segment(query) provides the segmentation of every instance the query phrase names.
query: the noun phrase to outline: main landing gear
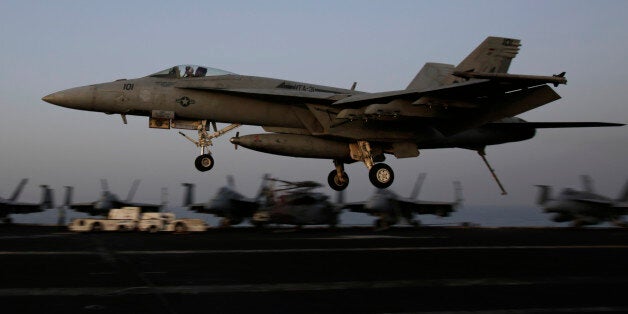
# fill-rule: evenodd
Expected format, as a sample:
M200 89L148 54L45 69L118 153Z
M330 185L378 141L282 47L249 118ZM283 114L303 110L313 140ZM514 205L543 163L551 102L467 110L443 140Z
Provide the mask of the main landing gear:
M181 132L178 133L180 134L200 148L201 153L195 160L195 166L199 171L203 172L208 171L212 169L214 165L214 160L208 147L212 145L212 139L216 138L242 125L240 124L232 124L220 130L217 130L215 123L213 123L214 133L208 135L207 128L207 120L202 120L198 127L198 141L188 136Z
M362 161L369 170L369 178L372 184L376 187L382 189L389 187L394 182L394 173L391 167L383 163L373 163L376 161L383 161L385 157L381 153L374 155L370 145L367 141L359 141L355 144L350 144L351 158L358 161ZM328 176L328 183L331 188L338 191L344 190L348 186L349 182L348 176L344 170L344 164L338 160L334 160L335 169L330 172Z

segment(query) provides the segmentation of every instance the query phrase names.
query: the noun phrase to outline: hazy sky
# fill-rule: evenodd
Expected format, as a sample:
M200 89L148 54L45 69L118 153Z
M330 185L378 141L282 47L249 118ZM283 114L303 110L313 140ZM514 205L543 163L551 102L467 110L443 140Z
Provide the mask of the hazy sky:
M510 73L548 75L567 71L568 85L556 88L562 99L519 116L529 121L598 121L627 123L628 1L218 1L5 1L0 1L0 195L7 197L22 177L31 178L21 200L39 200L39 183L55 187L59 201L63 185L75 185L75 201L93 200L100 194L100 178L108 178L112 190L124 198L134 178L143 180L135 200L158 203L162 186L168 188L171 205L180 205L182 182L197 182L197 201L208 199L225 181L226 174L233 174L242 193L252 197L264 172L288 180L314 180L324 183L333 163L328 160L301 159L264 154L241 148L235 151L228 141L235 131L215 141L213 150L216 166L210 173L199 173L192 164L198 150L174 130L149 130L146 117L129 117L129 125L123 125L120 117L56 107L41 101L41 97L55 91L76 86L144 76L176 64L200 64L248 75L265 76L347 88L356 80L360 90L372 92L403 89L425 62L458 63L488 35L521 38L522 49L510 68ZM615 198L628 176L628 127L599 129L542 130L531 140L486 148L488 157L510 194L502 197L477 153L461 149L423 150L419 158L397 160L390 155L386 161L397 172L393 190L407 196L419 171L429 173L420 197L427 200L452 200L451 180L461 180L467 204L511 205L532 204L536 195L534 184L580 187L579 174L587 173L593 176L597 189ZM351 180L347 196L348 201L362 200L373 191L363 164L356 163L346 166ZM259 127L241 127L242 135L263 132Z

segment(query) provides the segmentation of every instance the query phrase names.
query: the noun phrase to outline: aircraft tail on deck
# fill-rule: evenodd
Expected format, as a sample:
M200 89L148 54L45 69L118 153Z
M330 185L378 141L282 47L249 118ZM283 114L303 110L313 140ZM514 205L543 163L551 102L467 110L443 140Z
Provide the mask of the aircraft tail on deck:
M618 199L617 198L617 202L622 202L620 203L628 202L628 181L625 182L627 183L625 183L621 193Z
M26 184L27 184L28 180L29 179L22 179L14 191L9 200L13 202L17 201L17 200L23 189Z
M70 206L72 202L73 188L72 186L65 186L65 193L63 206Z
M543 205L547 202L551 200L551 188L550 186L542 185L535 185L540 188L536 203L539 205Z
M42 197L40 207L42 209L49 209L54 207L53 195L52 190L46 185L41 185L42 191Z
M195 184L191 183L181 183L184 187L184 193L183 202L182 206L187 207L191 205L194 201L194 190Z
M455 181L453 182L454 188L454 193L455 199L454 206L460 206L464 200L462 192L462 186L460 181Z

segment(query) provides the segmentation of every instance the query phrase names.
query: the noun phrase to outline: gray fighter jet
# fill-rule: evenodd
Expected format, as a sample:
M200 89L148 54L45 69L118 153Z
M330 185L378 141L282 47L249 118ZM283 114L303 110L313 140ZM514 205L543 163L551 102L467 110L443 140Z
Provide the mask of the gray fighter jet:
M350 182L343 165L362 161L368 170L371 183L378 188L387 188L394 180L394 170L383 162L386 154L401 158L418 157L420 149L447 148L457 147L477 151L494 174L485 157L485 146L532 139L537 128L616 126L621 124L528 122L514 116L561 98L549 85L567 84L565 73L547 76L510 74L506 72L519 50L521 40L489 36L458 65L427 63L405 89L375 93L355 91L355 84L349 89L331 87L271 78L240 75L210 67L186 65L176 66L138 79L123 79L64 90L42 97L44 101L63 107L121 115L125 124L127 115L148 116L150 127L165 129L175 128L198 130L198 139L183 135L201 149L195 163L198 170L208 172L215 164L208 149L214 139L243 124L262 126L267 133L236 136L230 140L234 144L266 153L297 157L331 159L335 168L328 174L328 182L333 189L344 190ZM232 123L221 130L216 129L216 122ZM214 126L214 133L208 133L210 124Z
M267 181L282 184L278 187L270 186L266 189L267 193L264 206L259 209L252 217L252 223L256 226L260 227L271 224L283 224L294 225L299 228L304 225L321 225L325 224L334 227L339 223L338 217L341 211L342 195L339 191L338 204L332 204L327 195L312 191L322 185L316 182L310 181L291 182L272 178L268 178Z
M551 198L551 187L544 185L537 185L540 189L537 204L541 205L546 213L554 214L552 220L556 222L571 222L572 226L579 227L586 225L593 225L605 222L610 222L616 225L626 227L626 222L622 221L622 217L628 214L628 182L627 182L618 198L614 200L604 196L594 193L593 186L590 177L586 176L582 176L584 190L580 191L569 188L564 189L556 198Z
M22 179L8 200L0 197L0 219L5 223L11 223L12 219L8 216L11 214L25 214L29 213L42 212L43 210L53 208L52 190L46 185L41 185L42 191L42 196L40 204L32 203L26 203L18 202L18 198L29 179Z
M416 200L419 194L426 175L425 173L421 173L418 178L412 191L409 198L402 198L392 191L388 189L376 189L373 195L366 202L348 203L343 205L343 209L348 209L353 212L365 213L374 216L378 217L375 222L376 229L385 229L400 222L403 218L410 224L414 226L419 226L420 222L415 219L415 215L424 215L429 214L441 217L448 217L462 201L462 190L459 182L454 182L455 202L437 202Z
M227 185L220 188L213 198L206 203L199 203L193 204L194 200L194 189L195 185L191 183L183 183L185 190L183 206L200 213L206 213L221 217L220 224L221 227L228 227L232 225L237 225L241 223L245 220L251 218L254 212L258 210L263 199L266 195L266 181L267 175L265 175L262 181L259 192L255 198L248 198L236 191L234 181L232 176L227 176Z
M107 181L105 179L101 179L101 184L102 192L99 199L91 202L72 203L73 186L65 186L65 206L70 209L77 211L86 213L93 216L106 216L110 209L129 206L141 208L142 212L158 212L163 208L166 202L163 198L163 193L162 196L162 204L157 204L141 203L133 202L132 200L141 180L136 180L133 182L126 199L120 200L117 195L110 192Z

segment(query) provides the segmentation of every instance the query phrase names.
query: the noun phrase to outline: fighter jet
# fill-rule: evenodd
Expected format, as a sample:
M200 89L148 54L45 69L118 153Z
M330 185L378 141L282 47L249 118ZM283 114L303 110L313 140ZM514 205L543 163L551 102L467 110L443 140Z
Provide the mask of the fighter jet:
M241 75L209 67L188 65L174 66L142 78L129 79L68 89L45 96L43 100L52 104L74 109L120 114L125 124L127 115L149 116L149 127L164 129L192 129L198 132L197 140L182 133L201 150L194 164L199 171L207 171L213 168L214 160L209 149L214 139L243 124L261 126L267 133L232 137L231 142L238 146L272 154L297 157L331 159L334 167L328 176L328 183L335 190L344 190L350 181L343 165L361 161L368 169L370 182L378 188L387 188L393 183L394 173L391 167L384 163L386 154L401 158L418 157L420 149L449 148L463 148L477 151L493 174L504 195L504 190L485 157L485 146L526 140L533 137L538 128L619 126L611 123L575 123L527 122L515 116L561 98L549 85L557 86L568 83L564 73L547 76L511 74L506 72L519 50L521 40L501 37L488 37L457 66L439 63L427 63L405 89L374 93L358 92L355 88L345 89L279 79ZM215 122L232 123L218 130ZM213 125L214 132L209 135L209 125Z
M73 186L65 186L65 206L76 211L83 212L93 216L106 216L110 209L130 206L135 207L140 207L143 212L153 212L160 211L164 206L166 201L162 198L162 204L137 203L132 201L141 180L135 180L132 185L125 200L120 200L117 195L110 192L107 181L105 179L101 179L101 184L102 192L100 198L94 202L72 203Z
M424 201L416 200L419 194L426 175L425 173L421 173L418 177L414 187L409 198L402 198L392 191L388 189L376 189L373 195L366 202L350 203L344 204L343 208L355 212L365 213L379 218L375 222L375 228L379 230L385 229L400 222L403 218L410 224L414 226L419 226L420 222L415 219L415 214L422 215L430 214L442 217L448 217L462 201L461 185L458 181L454 182L455 202L438 202Z
M627 223L621 220L622 216L628 214L628 182L627 182L618 198L614 200L598 194L594 192L591 179L587 176L581 176L585 190L581 191L569 188L564 189L556 198L551 198L551 187L544 185L536 185L540 188L537 203L543 207L544 212L554 214L552 220L556 222L571 222L573 227L580 227L586 225L593 225L605 222L610 222L616 225L626 227Z
M291 182L272 178L268 178L267 181L282 184L280 187L269 186L264 206L254 213L252 218L252 222L255 226L260 227L270 224L283 224L294 225L299 228L304 225L319 225L324 224L334 227L339 223L338 217L341 211L341 206L331 203L327 195L312 191L322 185L316 182L310 181ZM338 204L342 204L342 194L339 194Z
M23 203L17 201L24 187L27 183L29 179L22 179L9 199L0 198L0 219L5 223L11 223L12 219L8 216L11 214L25 214L29 213L42 212L43 210L53 208L52 191L47 185L41 185L42 191L42 196L40 204L32 203Z
M232 225L237 225L252 217L253 213L259 209L260 203L267 193L266 190L266 182L267 174L263 179L258 193L255 198L247 198L235 190L235 184L232 176L227 176L227 185L220 188L213 198L206 203L199 203L193 204L194 200L194 189L195 185L191 183L183 183L185 190L183 206L187 207L191 210L202 213L209 213L221 218L220 223L220 227L228 227Z

